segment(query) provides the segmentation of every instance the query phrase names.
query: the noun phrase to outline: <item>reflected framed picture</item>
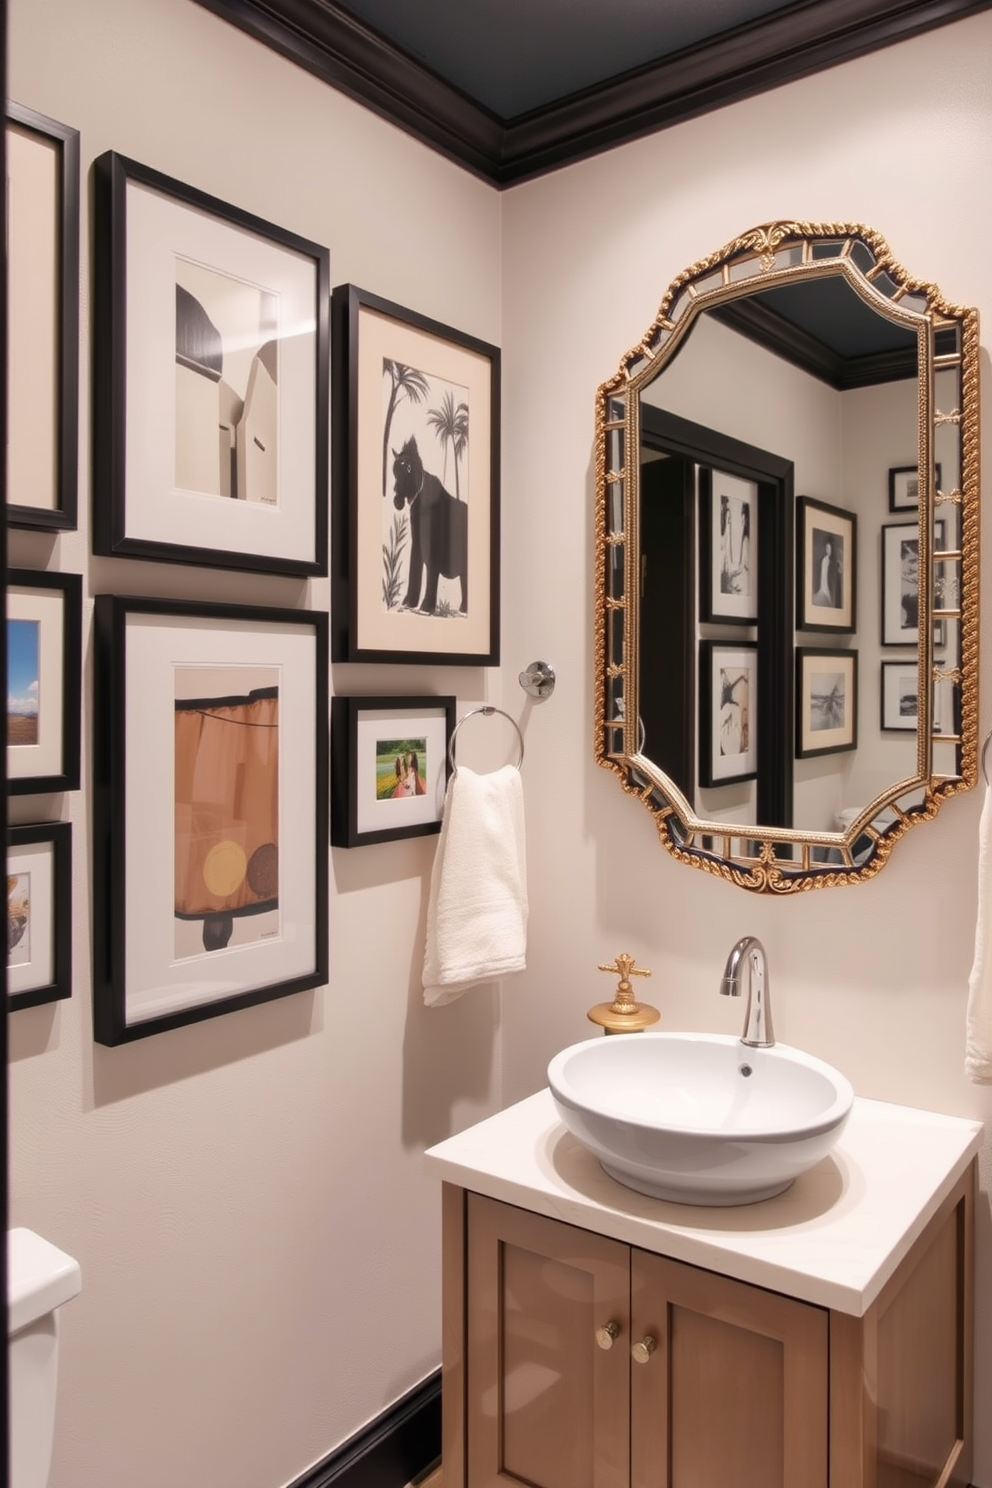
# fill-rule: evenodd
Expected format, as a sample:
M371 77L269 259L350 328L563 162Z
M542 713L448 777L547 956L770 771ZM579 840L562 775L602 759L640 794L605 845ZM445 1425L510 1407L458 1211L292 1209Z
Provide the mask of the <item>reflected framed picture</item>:
M8 1008L14 1010L65 999L72 994L72 827L68 821L15 826L7 829L8 960L7 965Z
M919 670L915 660L882 662L880 693L881 714L880 725L883 731L916 733L918 725L918 704Z
M9 794L43 794L77 789L80 782L81 621L82 582L79 575L10 568L7 575L7 787Z
M455 696L407 696L385 697L335 696L332 701L331 744L331 841L334 846L349 848L439 832L450 769L449 750L455 724Z
M327 746L328 658L326 613L301 610L215 605L103 595L95 603L96 723L94 788L95 1032L99 1043L118 1044L326 983L328 966Z
M758 617L757 531L758 509L758 488L755 482L732 476L716 469L700 468L700 619L704 621L753 625Z
M752 642L727 643L716 641L701 641L700 646L699 689L700 711L699 785L719 786L757 777L757 644Z
M327 515L329 360L329 256L326 248L111 151L99 157L94 166L95 254L94 549L105 554L306 576L327 574Z
M495 666L499 659L499 534L500 349L346 283L334 289L332 305L334 358L332 508L334 554L332 659L336 660Z
M801 495L797 500L797 629L809 631L848 633L856 629L857 555L856 551L857 519L854 513Z
M796 758L807 758L855 749L857 745L858 719L858 653L854 650L815 648L796 648L796 699L797 705Z
M881 643L886 646L917 646L919 639L919 527L917 521L883 525L881 557ZM942 518L934 522L934 547L938 552L945 547L945 523ZM934 620L933 644L939 646L945 643L944 620Z
M890 511L919 511L919 470L917 465L906 467L891 467L888 473L888 506ZM938 462L935 466L935 482L938 489L941 485L941 466Z
M77 454L79 356L79 131L10 100L6 105L7 237L7 519L10 526L55 531L75 529L77 522Z

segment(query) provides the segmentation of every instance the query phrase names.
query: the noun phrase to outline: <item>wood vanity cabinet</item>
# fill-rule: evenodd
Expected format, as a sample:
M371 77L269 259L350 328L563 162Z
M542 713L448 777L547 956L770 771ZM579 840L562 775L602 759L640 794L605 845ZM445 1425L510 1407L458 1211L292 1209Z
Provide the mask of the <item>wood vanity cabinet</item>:
M967 1488L970 1472L972 1206L975 1175L973 1163L893 1272L867 1313L858 1318L747 1283L444 1183L444 1488L915 1488Z

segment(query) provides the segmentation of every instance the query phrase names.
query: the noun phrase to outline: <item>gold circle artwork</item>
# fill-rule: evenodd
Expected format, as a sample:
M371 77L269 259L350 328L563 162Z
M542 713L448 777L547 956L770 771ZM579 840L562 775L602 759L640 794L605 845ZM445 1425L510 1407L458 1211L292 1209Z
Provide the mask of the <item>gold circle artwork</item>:
M245 852L237 842L227 839L217 843L208 851L203 866L203 880L209 892L217 897L226 897L234 893L244 880L247 864Z

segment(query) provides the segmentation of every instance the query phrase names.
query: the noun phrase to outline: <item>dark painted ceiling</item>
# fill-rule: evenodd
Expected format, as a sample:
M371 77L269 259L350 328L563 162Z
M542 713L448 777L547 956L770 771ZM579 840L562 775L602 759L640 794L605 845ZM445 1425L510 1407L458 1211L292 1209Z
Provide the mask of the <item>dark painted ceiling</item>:
M442 0L341 0L341 7L387 37L415 59L503 119L510 119L596 85L786 7L781 0Z
M612 146L992 7L992 0L803 0L782 6L765 0L196 0L203 5L481 177L502 187L539 175Z

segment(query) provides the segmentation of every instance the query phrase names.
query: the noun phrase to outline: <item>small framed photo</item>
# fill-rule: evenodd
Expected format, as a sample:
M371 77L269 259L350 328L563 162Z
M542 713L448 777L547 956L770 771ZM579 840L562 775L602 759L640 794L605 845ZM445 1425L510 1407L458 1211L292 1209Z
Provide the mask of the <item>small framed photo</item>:
M919 502L919 470L917 465L906 467L893 467L888 470L888 509L893 512L910 510L918 512ZM935 467L935 482L938 489L941 485L941 467L939 463Z
M95 161L95 411L94 546L96 553L305 576L326 574L329 364L329 256L326 248L110 151Z
M702 621L753 625L758 619L757 531L758 507L757 483L705 468L700 474L700 616Z
M856 587L857 583L856 552L857 517L853 513L807 497L799 497L797 504L797 628L801 630L838 633L853 632L856 628Z
M80 782L81 617L81 580L80 575L10 568L7 577L7 753L8 791L12 794L44 794L77 789Z
M858 705L858 652L853 650L810 648L797 648L796 700L797 706L796 758L806 758L855 749L857 745Z
M332 495L335 565L332 588L333 618L332 654L335 660L495 666L499 659L499 533L500 349L345 283L333 291L334 354Z
M8 1007L13 1010L69 998L72 991L72 825L59 822L8 827L7 843L8 964Z
M728 643L704 640L700 645L700 744L699 783L703 786L719 786L757 777L757 644L752 642Z
M327 615L317 612L100 595L94 604L96 653L94 818L95 948L95 1034L101 1044L118 1044L326 983L328 970L327 733L328 675Z
M77 527L77 453L79 353L79 135L75 129L11 101L6 106L7 199L8 207L7 344L7 520L12 527L58 531Z
M919 672L918 663L914 660L882 662L880 694L881 713L880 726L883 731L916 733L918 726Z
M450 769L449 750L455 724L455 696L362 697L337 695L332 701L331 756L331 845L347 848L402 839L439 832Z
M919 527L917 521L882 525L881 579L882 645L916 646L919 639ZM945 538L945 521L939 518L934 524L934 546L937 551L943 550ZM934 621L934 645L943 645L945 641L944 621L939 619Z

